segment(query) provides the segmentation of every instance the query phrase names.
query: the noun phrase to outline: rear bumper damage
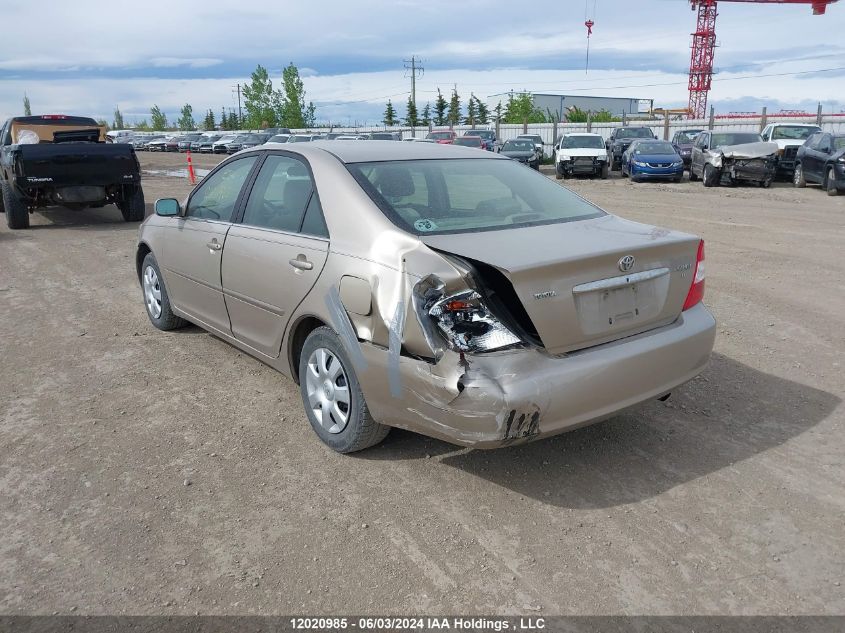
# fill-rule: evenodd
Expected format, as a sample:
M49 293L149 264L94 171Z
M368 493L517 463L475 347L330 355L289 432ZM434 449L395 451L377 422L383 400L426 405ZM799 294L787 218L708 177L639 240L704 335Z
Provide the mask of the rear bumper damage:
M707 364L715 338L715 320L702 303L682 313L674 323L645 333L554 358L532 348L463 356L448 349L436 363L395 354L377 345L361 342L361 367L357 368L361 385L374 417L381 422L473 448L495 448L547 437L605 419L629 407L663 395L699 374Z

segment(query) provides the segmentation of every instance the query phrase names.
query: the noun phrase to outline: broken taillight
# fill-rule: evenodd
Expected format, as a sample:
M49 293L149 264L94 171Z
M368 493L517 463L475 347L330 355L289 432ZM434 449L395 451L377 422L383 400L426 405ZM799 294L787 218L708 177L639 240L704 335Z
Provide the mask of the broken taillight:
M692 282L682 309L684 310L691 308L703 300L705 285L705 266L704 241L700 240L698 247L696 261Z

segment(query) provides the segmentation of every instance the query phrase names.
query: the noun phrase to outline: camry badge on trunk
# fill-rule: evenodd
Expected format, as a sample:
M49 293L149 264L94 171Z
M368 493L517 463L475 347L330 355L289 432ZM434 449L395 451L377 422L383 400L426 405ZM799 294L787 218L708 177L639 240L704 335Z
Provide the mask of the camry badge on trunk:
M631 255L626 255L619 259L618 266L621 272L626 272L630 271L633 267L635 262L635 258Z

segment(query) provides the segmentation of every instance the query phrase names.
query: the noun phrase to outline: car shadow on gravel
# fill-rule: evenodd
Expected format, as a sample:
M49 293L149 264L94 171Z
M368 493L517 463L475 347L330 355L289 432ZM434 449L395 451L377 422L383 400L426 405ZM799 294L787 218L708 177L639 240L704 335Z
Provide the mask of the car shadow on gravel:
M100 208L91 208L79 210L74 210L63 208L38 209L32 217L33 222L30 226L30 230L38 230L62 228L67 229L105 230L117 231L126 230L137 231L140 222L125 222L119 209L113 205L107 205ZM40 224L37 218L39 215L49 223ZM152 204L146 204L148 215L152 210Z
M681 388L665 403L652 401L606 421L534 443L491 451L469 450L407 432L392 432L382 446L360 454L367 459L419 459L437 455L439 462L526 496L559 507L602 508L638 502L776 447L814 427L829 416L841 401L836 395L768 374L716 353L705 373Z

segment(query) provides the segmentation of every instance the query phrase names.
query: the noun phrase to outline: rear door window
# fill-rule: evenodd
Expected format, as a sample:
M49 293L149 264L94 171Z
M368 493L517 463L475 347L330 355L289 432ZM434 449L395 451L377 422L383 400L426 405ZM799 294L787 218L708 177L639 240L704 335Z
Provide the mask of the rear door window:
M308 169L302 161L286 155L271 154L266 159L259 172L245 208L242 222L246 225L289 232L299 232L313 189L313 185Z

